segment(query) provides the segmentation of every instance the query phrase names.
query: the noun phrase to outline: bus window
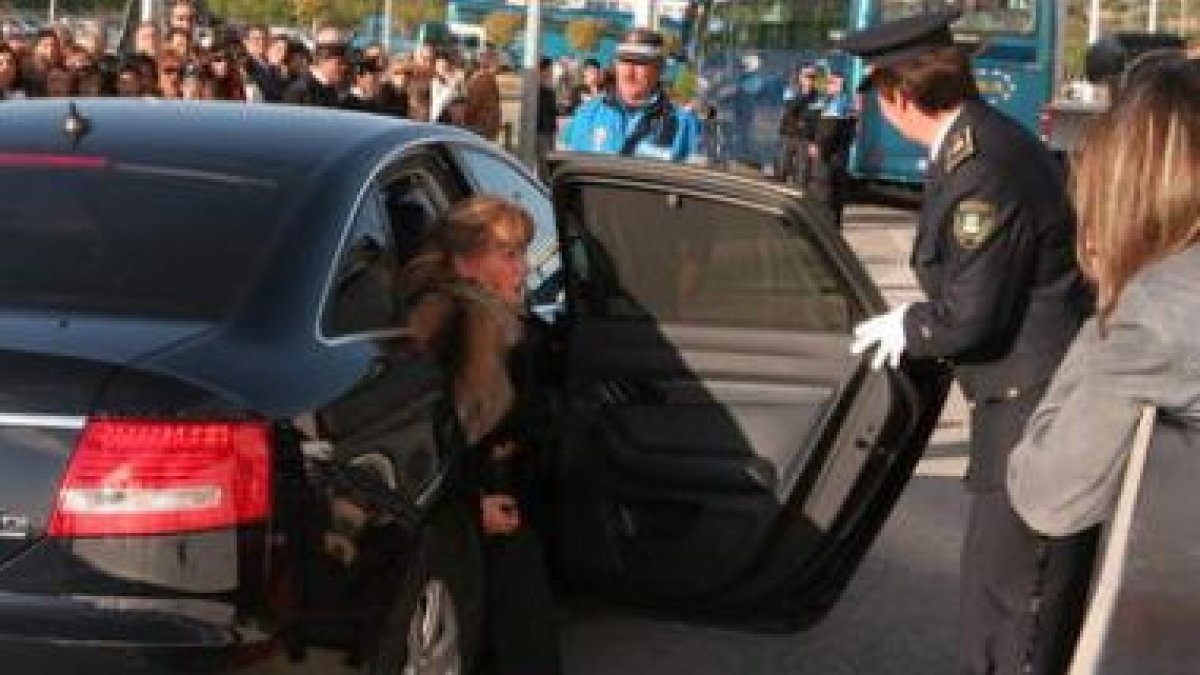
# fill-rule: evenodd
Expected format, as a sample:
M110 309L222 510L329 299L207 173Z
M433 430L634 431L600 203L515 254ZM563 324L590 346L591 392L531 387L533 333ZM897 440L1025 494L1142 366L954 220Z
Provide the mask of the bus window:
M952 27L955 32L1029 34L1035 30L1038 0L881 0L882 18L886 21L957 5L964 14Z

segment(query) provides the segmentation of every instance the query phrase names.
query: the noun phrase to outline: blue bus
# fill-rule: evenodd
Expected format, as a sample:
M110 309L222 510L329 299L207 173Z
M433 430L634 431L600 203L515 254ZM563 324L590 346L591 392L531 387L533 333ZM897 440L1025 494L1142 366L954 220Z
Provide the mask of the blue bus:
M1052 0L820 0L696 0L686 46L697 73L701 104L715 109L717 124L723 129L720 161L729 159L764 167L772 166L778 146L778 124L789 75L802 64L815 64L844 75L849 83L858 82L863 73L863 62L836 51L836 42L848 32L889 20L949 6L959 6L964 16L952 26L957 40L975 46L976 80L985 99L1036 132L1043 106L1051 100L1057 78L1062 2ZM926 151L900 137L885 123L872 96L859 100L860 118L851 157L851 172L855 179L920 184L926 167Z

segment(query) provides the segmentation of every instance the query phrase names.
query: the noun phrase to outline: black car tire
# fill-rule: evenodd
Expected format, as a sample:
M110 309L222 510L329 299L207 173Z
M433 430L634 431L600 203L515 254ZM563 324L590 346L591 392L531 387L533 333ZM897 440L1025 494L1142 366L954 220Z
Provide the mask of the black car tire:
M442 509L424 525L406 572L405 578L364 671L370 675L466 675L472 672L477 655L483 616L483 583L479 539L471 522L460 507Z

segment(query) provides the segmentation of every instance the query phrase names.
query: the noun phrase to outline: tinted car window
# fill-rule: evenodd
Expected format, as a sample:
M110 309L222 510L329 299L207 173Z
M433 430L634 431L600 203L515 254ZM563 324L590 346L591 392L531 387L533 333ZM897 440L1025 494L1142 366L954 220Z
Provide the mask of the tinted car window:
M709 326L844 333L852 326L854 301L851 293L808 235L783 221L780 215L700 198L618 188L596 187L585 190L570 207L572 269L581 306L590 314L611 319L651 320Z
M64 311L210 320L224 315L260 270L278 235L277 204L281 197L273 182L150 167L77 169L6 166L0 173L0 306Z
M371 193L364 201L352 224L345 249L337 267L330 303L330 308L325 317L325 332L332 337L375 330L384 330L397 327L399 321L398 296L395 290L398 268L395 245L391 228L377 193Z
M557 295L561 267L558 255L558 239L553 205L538 186L505 160L483 151L468 147L460 147L457 153L470 181L478 193L505 198L523 206L533 219L536 231L529 248L528 257L530 272L527 284L535 303L540 299L551 299Z

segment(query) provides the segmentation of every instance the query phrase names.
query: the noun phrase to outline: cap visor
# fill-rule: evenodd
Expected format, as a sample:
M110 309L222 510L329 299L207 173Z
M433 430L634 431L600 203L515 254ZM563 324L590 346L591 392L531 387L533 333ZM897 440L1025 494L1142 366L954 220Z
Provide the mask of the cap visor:
M634 64L647 65L654 65L660 63L661 59L657 57L651 57L640 55L619 55L616 57L616 61Z

